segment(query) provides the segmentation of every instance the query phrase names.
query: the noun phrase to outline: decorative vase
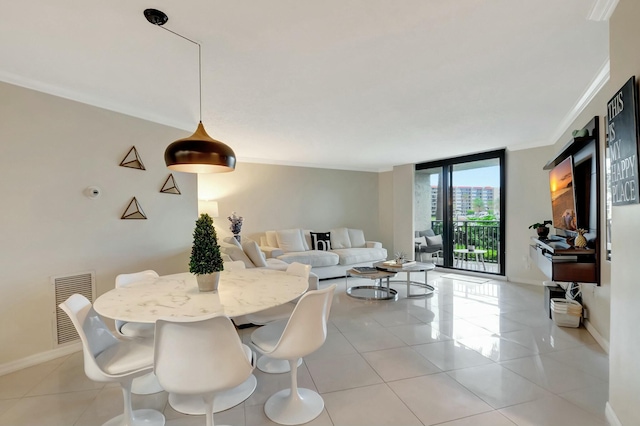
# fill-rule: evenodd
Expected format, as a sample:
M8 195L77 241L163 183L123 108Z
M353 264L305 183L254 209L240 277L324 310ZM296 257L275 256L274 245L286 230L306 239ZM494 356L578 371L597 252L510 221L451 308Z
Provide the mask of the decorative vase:
M538 236L538 237L542 238L546 238L548 236L549 232L549 228L545 226L541 226L536 228Z
M218 288L220 272L212 272L214 273L198 275L196 276L199 290L201 292L217 292Z
M241 238L240 234L235 234L233 235L235 239L236 239L238 243L241 243Z
M584 235L587 231L584 229L578 229L577 232L578 232L578 236L576 236L574 244L576 248L585 248L587 245L587 241Z

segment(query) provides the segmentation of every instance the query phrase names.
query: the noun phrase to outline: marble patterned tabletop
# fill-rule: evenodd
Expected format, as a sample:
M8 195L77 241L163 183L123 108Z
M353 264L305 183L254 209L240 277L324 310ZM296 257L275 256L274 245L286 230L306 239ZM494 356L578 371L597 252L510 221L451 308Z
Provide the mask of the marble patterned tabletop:
M185 273L163 276L133 284L129 286L111 290L98 297L94 304L94 309L104 317L134 322L153 323L159 318L190 318L221 313L231 317L252 313L288 302L303 294L309 286L306 279L275 270L254 268L242 270L221 272L218 293L199 293L195 275Z

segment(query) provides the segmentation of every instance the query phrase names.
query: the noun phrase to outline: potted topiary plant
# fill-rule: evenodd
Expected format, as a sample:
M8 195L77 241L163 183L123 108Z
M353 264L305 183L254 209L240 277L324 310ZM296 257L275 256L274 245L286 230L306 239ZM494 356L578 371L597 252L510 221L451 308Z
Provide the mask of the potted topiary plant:
M541 223L537 222L533 224L532 224L527 228L532 229L536 229L539 238L545 238L547 237L549 233L549 229L548 225L549 225L553 224L551 220L546 220Z
M213 220L208 214L204 213L196 220L196 226L193 235L193 243L189 266L189 271L196 275L199 289L202 292L206 292L217 291L220 271L223 271L223 262L220 253L220 248L217 241L217 235L213 224Z

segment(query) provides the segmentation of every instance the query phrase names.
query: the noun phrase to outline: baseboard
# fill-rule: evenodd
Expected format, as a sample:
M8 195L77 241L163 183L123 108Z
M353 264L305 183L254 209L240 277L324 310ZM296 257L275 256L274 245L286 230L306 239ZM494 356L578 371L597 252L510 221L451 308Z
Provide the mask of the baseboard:
M603 337L591 323L588 319L585 319L584 322L585 327L587 330L607 354L609 354L609 342L605 339Z
M520 284L526 284L530 285L543 286L543 281L539 280L534 280L521 278L513 277L507 277L507 281L510 282Z
M4 375L45 362L83 350L80 342L75 343L59 347L55 349L33 355L14 361L0 365L0 376Z
M606 419L610 424L612 426L623 426L622 424L615 413L609 402L607 401L605 409L605 415Z

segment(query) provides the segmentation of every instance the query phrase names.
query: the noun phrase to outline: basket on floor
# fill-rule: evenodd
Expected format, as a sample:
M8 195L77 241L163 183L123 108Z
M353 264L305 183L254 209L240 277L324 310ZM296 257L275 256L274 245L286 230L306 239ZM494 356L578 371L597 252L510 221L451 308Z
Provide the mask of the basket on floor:
M578 328L579 326L582 313L582 305L578 302L574 300L557 298L552 298L550 302L550 308L553 320L558 326Z

